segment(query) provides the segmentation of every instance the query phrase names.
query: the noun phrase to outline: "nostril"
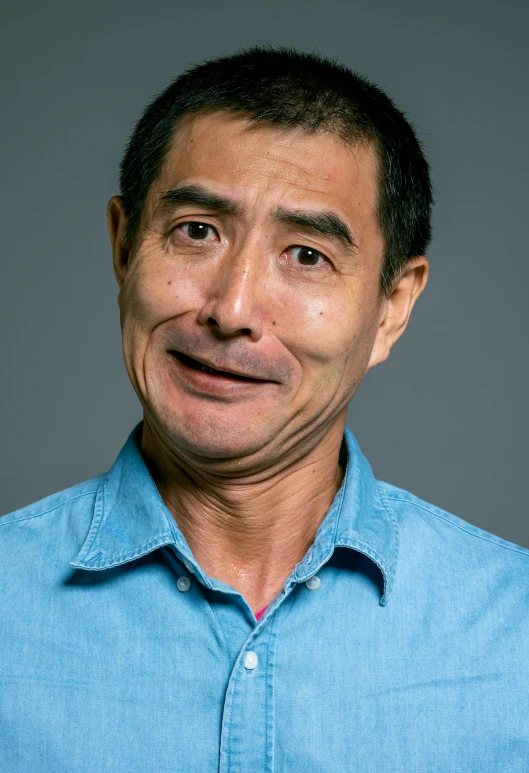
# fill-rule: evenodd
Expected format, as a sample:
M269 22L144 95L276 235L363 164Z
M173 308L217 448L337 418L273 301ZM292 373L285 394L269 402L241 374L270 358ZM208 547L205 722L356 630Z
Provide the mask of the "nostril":
M251 335L252 331L250 328L241 328L233 331L239 334ZM220 328L221 326L213 317L209 317L207 324L215 328ZM226 333L227 335L231 335L233 333Z

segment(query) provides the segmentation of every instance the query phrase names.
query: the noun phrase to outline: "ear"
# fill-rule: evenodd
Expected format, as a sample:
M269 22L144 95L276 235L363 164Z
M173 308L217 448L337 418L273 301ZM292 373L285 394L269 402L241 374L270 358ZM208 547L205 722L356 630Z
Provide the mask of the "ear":
M107 210L107 224L111 242L113 258L113 268L120 290L129 266L130 256L130 249L126 247L125 240L127 222L127 218L124 211L122 200L120 196L113 196L108 203Z
M371 354L367 369L371 368L387 359L394 344L405 330L415 302L427 283L429 268L428 260L423 255L409 260L394 282L389 296L383 303L379 326Z

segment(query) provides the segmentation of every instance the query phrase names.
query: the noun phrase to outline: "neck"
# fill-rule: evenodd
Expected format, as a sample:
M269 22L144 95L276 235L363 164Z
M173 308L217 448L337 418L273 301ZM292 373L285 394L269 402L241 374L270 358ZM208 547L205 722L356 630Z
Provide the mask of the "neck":
M316 532L342 483L344 471L338 460L345 422L338 423L312 448L264 476L261 469L258 476L226 477L211 470L197 469L184 458L168 447L144 419L142 443L142 452L163 500L175 519L198 563L207 574L230 585L244 596L254 612L269 604L282 588L286 579L313 543Z

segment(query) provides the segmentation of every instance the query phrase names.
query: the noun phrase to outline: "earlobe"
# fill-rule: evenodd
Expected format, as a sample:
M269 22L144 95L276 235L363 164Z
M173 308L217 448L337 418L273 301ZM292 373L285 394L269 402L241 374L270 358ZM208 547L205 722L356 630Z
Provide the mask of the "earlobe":
M389 356L391 347L387 342L385 332L384 324L382 324L378 332L370 357L366 370L367 370L385 361Z
M120 196L113 196L108 203L107 210L107 225L111 242L114 273L121 288L129 265L130 251L126 245L126 238L127 218L124 211L122 200Z

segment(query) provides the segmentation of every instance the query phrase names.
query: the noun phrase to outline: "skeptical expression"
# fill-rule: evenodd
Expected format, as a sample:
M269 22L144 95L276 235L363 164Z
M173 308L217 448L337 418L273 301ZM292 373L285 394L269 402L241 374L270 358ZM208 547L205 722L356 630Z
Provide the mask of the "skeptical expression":
M426 282L426 258L403 282L391 301L384 296L379 285L385 244L376 216L378 192L378 157L369 143L348 146L333 134L281 128L249 120L242 114L217 112L186 117L176 131L158 178L149 189L136 242L130 252L125 246L126 219L119 197L111 199L108 216L114 254L114 268L118 283L124 358L132 384L142 404L145 419L174 448L194 456L220 460L263 459L268 455L279 456L296 446L324 436L330 427L344 422L347 405L368 369L386 359L393 344L404 330L413 302Z

